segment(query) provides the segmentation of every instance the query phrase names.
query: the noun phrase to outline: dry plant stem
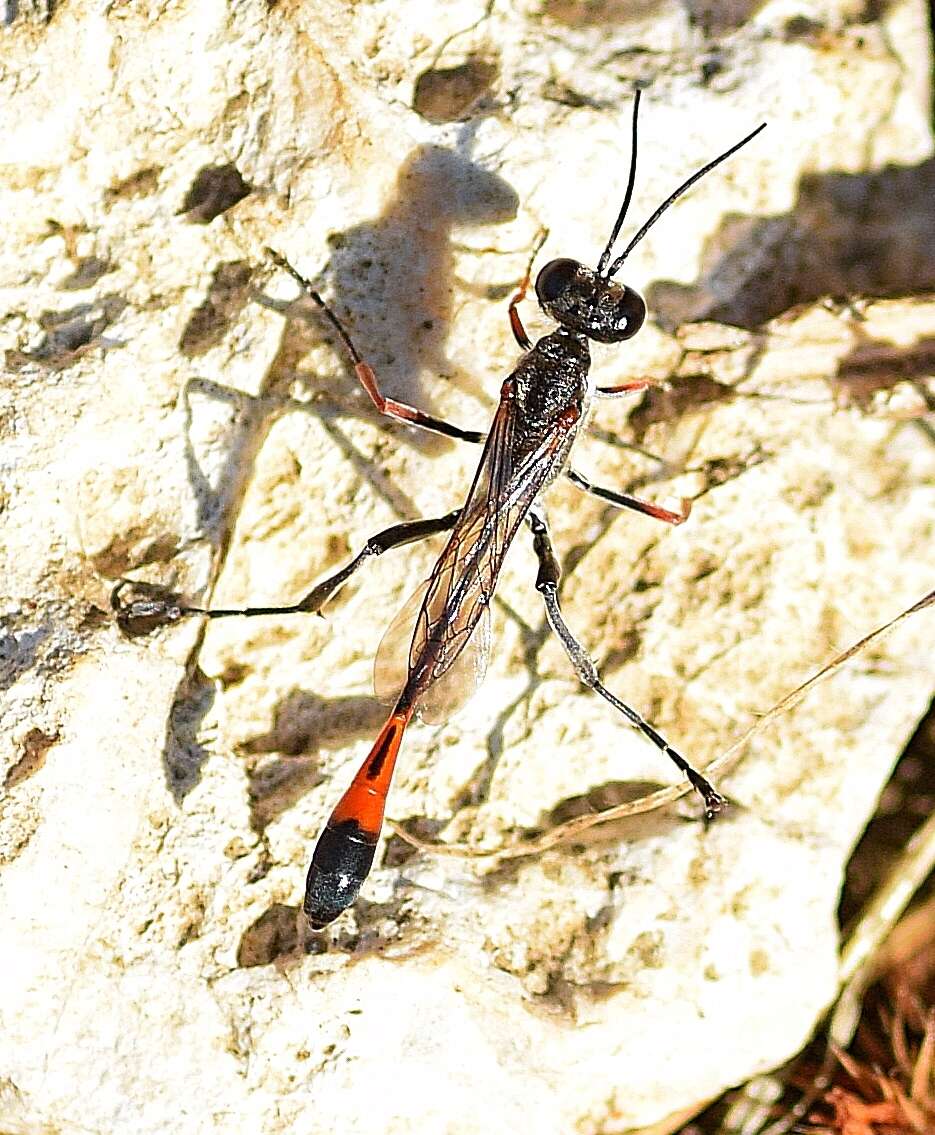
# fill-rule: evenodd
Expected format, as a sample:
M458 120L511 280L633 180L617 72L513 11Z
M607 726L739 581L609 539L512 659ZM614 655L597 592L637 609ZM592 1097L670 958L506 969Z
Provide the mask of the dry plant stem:
M881 885L865 909L842 951L841 962L841 982L854 983L862 974L872 977L876 968L878 951L914 895L935 867L935 815L931 815L913 835L885 882ZM835 1042L841 1043L840 1037L834 1036Z
M440 855L449 855L467 858L490 858L498 862L537 854L570 839L596 826L656 810L677 800L693 790L687 782L651 793L639 799L596 814L578 817L519 845L496 849L481 849L462 844L448 844L422 840L410 834L399 824L389 819L387 823L394 833L414 848ZM738 762L747 743L776 719L796 706L811 689L837 672L846 662L893 629L905 619L935 604L935 589L924 597L838 654L815 674L784 697L761 716L727 749L702 770L711 778L727 771Z
M776 1104L785 1090L785 1085L777 1074L764 1074L746 1082L733 1096L719 1125L717 1135L760 1135L764 1126L775 1111Z
M935 867L935 815L931 815L911 838L899 859L867 905L842 950L839 976L840 992L827 1026L828 1049L811 1087L785 1116L766 1127L752 1127L762 1135L784 1135L799 1121L804 1118L829 1086L834 1065L853 1039L860 1018L865 992L880 970L881 950L910 901ZM763 1076L752 1081L742 1089L744 1102L752 1091L761 1092L761 1085L775 1083L776 1076ZM721 1130L736 1130L729 1122L729 1114Z
M917 906L900 920L897 927L882 945L876 956L877 972L881 974L887 971L898 969L907 965L912 958L929 943L932 937L932 929L935 925L935 893L923 903Z
M829 1051L824 1060L815 1085L808 1095L812 1096L808 1108L826 1087L836 1057L834 1052L846 1049L851 1043L859 1022L865 991L879 972L879 953L902 913L935 866L935 815L931 815L912 837L894 867L868 904L842 950L840 971L841 991L828 1025ZM767 1130L768 1135L779 1135L785 1129L775 1125Z

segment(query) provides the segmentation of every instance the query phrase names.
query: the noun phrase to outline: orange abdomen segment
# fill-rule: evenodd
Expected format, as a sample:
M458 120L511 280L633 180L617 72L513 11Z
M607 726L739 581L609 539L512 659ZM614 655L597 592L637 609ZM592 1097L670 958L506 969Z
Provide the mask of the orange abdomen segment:
M304 910L313 928L320 929L332 921L354 901L371 868L383 820L387 795L405 729L412 715L412 709L392 714L381 730L370 752L332 813L316 845L307 877Z

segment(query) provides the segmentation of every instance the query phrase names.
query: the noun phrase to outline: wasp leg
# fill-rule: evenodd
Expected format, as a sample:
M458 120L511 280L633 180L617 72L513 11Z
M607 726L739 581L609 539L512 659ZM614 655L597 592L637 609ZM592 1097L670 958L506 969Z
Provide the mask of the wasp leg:
M534 513L529 513L528 522L533 533L533 542L539 565L536 587L543 597L548 621L552 629L561 642L581 682L606 700L675 764L703 799L706 821L710 821L727 803L726 799L670 745L638 712L611 693L600 681L596 665L571 631L561 613L558 595L558 587L561 573L554 552L544 518Z
M674 512L638 498L595 485L574 469L567 469L566 477L581 490L618 507L628 508L673 525L679 525L687 519L691 510L691 499L682 497L680 512Z
M664 384L651 380L637 380L609 387L598 387L594 390L596 396L607 398L619 397L646 390L652 387L657 387Z
M525 299L531 280L532 266L548 235L548 229L542 228L538 235L523 278L516 293L511 300L508 308L510 324L515 338L521 349L529 350L533 345L525 329L518 311L518 305Z
M409 405L384 396L380 390L374 370L361 356L343 325L335 313L309 281L304 277L279 253L267 247L266 253L275 264L287 272L320 309L340 338L354 366L355 372L364 390L380 413L410 425L459 440L477 443L483 441L485 435L479 431L463 429Z
M138 637L188 616L201 616L212 618L243 616L278 615L317 612L365 561L389 550L452 529L461 510L455 510L442 517L400 523L383 530L370 538L361 551L342 568L316 585L298 603L282 606L261 606L233 609L216 608L208 609L182 603L177 594L159 589L150 584L134 584L130 581L121 581L112 593L111 602L120 629L129 637ZM136 596L128 600L122 599L120 593L129 583L137 589Z

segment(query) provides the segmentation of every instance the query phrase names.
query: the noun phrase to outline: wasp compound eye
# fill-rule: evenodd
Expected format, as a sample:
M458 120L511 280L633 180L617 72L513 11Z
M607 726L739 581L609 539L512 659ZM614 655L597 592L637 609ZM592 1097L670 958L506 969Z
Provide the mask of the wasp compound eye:
M635 335L643 325L646 313L645 303L639 294L627 286L595 276L590 303L587 308L586 315L575 329L580 330L593 340L604 343L615 343L624 341Z
M633 336L643 325L646 313L646 306L641 296L634 290L624 285L610 285L609 298L613 301L608 305L606 325L612 337L607 341L623 341ZM606 321L601 320L603 327Z
M568 258L554 259L546 264L540 272L535 285L536 294L541 304L550 304L557 300L565 293L581 266L578 262Z

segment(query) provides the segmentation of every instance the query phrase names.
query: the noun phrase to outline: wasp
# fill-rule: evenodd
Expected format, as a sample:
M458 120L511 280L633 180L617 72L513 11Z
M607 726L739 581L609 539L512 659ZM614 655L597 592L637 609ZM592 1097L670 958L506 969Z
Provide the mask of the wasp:
M590 377L590 343L617 344L633 338L644 323L647 305L637 291L615 279L635 247L677 198L765 129L764 123L683 181L655 210L616 257L612 252L628 211L635 184L640 91L634 99L630 169L623 202L595 269L569 257L550 260L539 272L533 289L542 311L559 326L533 344L517 311L532 279L529 271L509 307L510 324L523 356L501 386L498 406L487 434L466 430L383 395L373 370L360 355L345 328L314 287L279 252L266 251L320 309L341 338L364 389L380 412L405 423L454 438L484 445L465 503L445 516L397 524L371 537L358 555L293 605L229 610L188 606L177 597L146 587L127 603L120 596L121 584L114 590L113 605L122 630L137 635L187 616L224 616L317 612L365 561L390 549L445 531L448 539L429 576L391 624L376 654L375 691L393 707L371 748L333 810L317 842L307 875L304 910L313 929L324 928L355 901L374 860L394 769L407 728L413 720L444 721L467 701L483 679L490 651L490 606L507 551L523 524L530 529L538 562L536 587L542 596L548 621L581 681L613 706L677 766L703 800L706 821L717 815L727 801L643 716L604 686L594 663L566 623L559 604L560 571L541 504L542 493L561 475L601 498L674 525L688 516L688 501L679 513L592 484L570 466L570 451L593 398L618 396L646 389L651 383L642 379L611 387L596 387Z

